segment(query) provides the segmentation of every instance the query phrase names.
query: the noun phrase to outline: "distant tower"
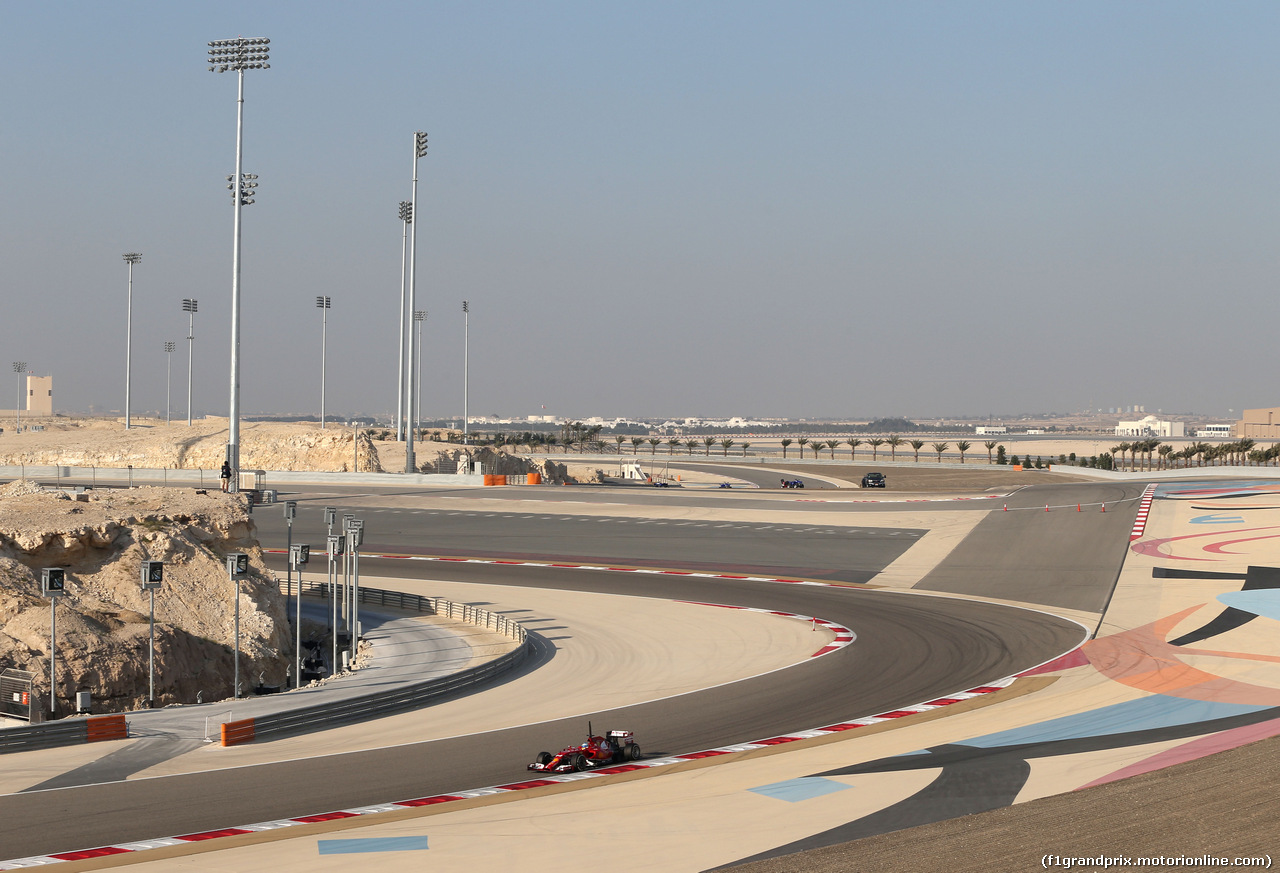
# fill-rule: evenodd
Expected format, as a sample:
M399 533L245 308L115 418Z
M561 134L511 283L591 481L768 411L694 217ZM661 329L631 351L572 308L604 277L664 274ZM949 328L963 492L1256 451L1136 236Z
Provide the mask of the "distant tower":
M53 416L52 391L52 376L43 376L27 375L27 388L26 409L30 415L49 417Z

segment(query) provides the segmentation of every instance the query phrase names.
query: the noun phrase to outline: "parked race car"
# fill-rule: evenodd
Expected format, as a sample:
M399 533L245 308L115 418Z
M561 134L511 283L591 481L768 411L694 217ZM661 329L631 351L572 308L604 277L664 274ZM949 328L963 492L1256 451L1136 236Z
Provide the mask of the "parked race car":
M804 484L802 480L798 479L792 480L781 479L781 488L804 488Z
M555 755L545 751L539 753L534 763L528 765L526 769L543 772L571 772L588 770L638 760L641 756L641 751L631 731L615 730L607 731L603 736L591 734L589 725L587 740L579 745L567 747Z

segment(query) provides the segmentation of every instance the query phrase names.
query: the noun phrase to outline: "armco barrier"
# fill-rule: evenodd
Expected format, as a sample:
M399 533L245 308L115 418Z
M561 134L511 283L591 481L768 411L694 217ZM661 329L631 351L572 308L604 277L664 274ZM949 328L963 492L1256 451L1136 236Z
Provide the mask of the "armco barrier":
M396 712L417 708L438 698L488 680L514 668L524 661L529 651L528 633L523 626L499 614L470 605L447 600L373 588L360 588L359 602L450 617L497 632L520 643L517 648L487 663L446 676L333 703L327 703L260 716L250 721L251 739L296 733L379 717ZM329 593L328 583L307 583L302 586L303 592L327 597ZM225 731L230 722L223 725L224 746L228 744Z
M374 588L360 588L360 602L449 617L493 631L518 642L517 648L488 663L447 676L330 704L322 704L245 720L222 723L222 745L249 742L259 737L305 731L340 723L355 722L421 706L435 699L497 676L520 665L528 655L528 633L523 626L499 614L473 606L436 598ZM70 719L23 727L0 730L0 753L22 751L128 737L128 729L124 713L85 719ZM329 595L328 583L307 583L302 586L303 594Z
M0 753L30 750L108 740L128 738L128 729L124 714L83 719L69 719L16 728L0 730Z

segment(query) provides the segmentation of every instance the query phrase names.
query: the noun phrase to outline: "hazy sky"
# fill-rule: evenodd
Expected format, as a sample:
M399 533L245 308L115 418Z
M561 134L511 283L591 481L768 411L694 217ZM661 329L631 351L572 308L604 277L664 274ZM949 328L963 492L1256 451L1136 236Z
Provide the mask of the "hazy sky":
M234 170L236 76L206 71L207 41L240 35L271 37L271 69L246 73L245 171L260 175L258 202L244 210L242 410L319 413L320 316L313 297L329 294L328 411L390 413L395 405L401 233L396 204L410 195L412 131L428 130L431 150L419 165L418 307L426 310L424 416L462 413L463 299L471 301L470 410L476 414L792 416L978 415L1132 405L1213 414L1280 403L1273 371L1280 221L1280 7L1273 3L648 3L6 2L0 66L0 361L0 408L17 390L10 360L53 375L57 409L124 409L126 251L144 254L134 273L133 409L164 409L166 339L173 341L173 409L186 411L186 297L196 297L196 408L227 413L233 211L223 177Z

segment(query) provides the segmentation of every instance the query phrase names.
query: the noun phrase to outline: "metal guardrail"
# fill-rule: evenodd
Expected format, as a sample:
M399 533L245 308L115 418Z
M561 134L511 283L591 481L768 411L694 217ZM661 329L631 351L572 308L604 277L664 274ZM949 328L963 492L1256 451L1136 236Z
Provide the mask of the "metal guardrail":
M391 691L365 695L334 703L326 703L253 718L252 735L254 739L308 731L316 727L359 721L419 707L435 699L489 679L508 671L523 663L529 652L528 632L523 626L499 614L473 606L443 599L375 588L360 588L359 601L364 603L448 617L490 630L517 641L520 645L515 649L487 663L443 677L405 685ZM300 590L325 597L329 596L329 583L303 583Z
M0 730L0 753L48 748L67 745L87 743L87 720L83 719L72 720L49 722L23 727Z
M405 685L388 692L373 693L334 703L325 703L254 718L251 734L255 738L303 732L319 727L358 721L419 707L435 699L495 677L522 664L529 652L528 632L522 625L503 616L478 607L438 598L373 588L360 588L360 602L449 617L493 631L518 642L517 648L487 663L443 677ZM89 719L68 720L0 730L0 754L89 742ZM302 592L329 595L329 583L305 583Z

